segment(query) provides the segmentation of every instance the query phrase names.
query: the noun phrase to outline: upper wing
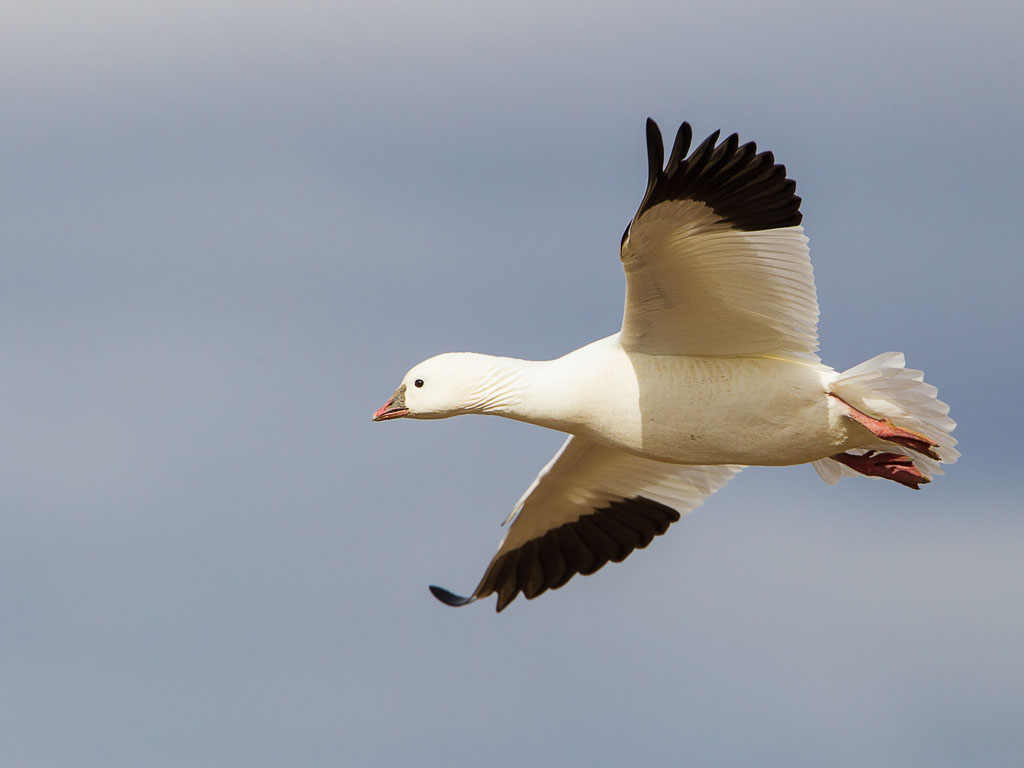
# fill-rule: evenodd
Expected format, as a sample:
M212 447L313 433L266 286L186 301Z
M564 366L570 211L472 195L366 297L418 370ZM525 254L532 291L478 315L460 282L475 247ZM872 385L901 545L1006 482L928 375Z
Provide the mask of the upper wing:
M448 605L463 605L497 591L499 612L521 591L528 599L565 584L576 572L588 576L609 561L619 562L635 549L646 547L655 536L664 533L670 524L694 508L742 468L738 465L698 466L673 465L646 459L571 436L530 486L510 516L511 526L473 595L465 599L437 586L430 587L433 594Z
M651 354L702 356L726 356L772 354L816 361L818 308L806 238L803 233L795 182L786 178L785 166L775 164L771 152L758 153L753 142L740 146L735 133L715 147L719 132L713 133L685 160L693 133L686 122L679 129L668 164L663 170L664 148L658 126L650 118L647 123L649 179L645 197L624 235L620 253L627 280L626 305L620 341L625 348Z

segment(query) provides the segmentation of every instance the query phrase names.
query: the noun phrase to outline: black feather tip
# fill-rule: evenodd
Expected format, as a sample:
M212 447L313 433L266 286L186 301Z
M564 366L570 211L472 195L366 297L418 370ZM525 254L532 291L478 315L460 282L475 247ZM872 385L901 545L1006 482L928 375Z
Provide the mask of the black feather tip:
M450 606L457 607L468 605L477 599L474 597L463 597L455 594L439 586L430 585L429 589L433 596L443 603Z

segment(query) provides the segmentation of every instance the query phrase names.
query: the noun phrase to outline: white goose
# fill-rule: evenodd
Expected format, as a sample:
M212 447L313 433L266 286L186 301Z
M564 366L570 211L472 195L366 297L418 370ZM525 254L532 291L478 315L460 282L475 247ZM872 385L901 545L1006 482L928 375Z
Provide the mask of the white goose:
M790 465L810 462L827 483L855 474L883 477L915 489L958 458L948 409L919 371L905 369L902 353L886 353L841 373L819 362L816 326L819 313L795 184L771 155L732 135L719 144L717 130L684 160L693 136L689 124L681 125L666 167L661 133L653 120L646 121L649 175L645 196L622 238L620 254L628 285L622 331L551 361L530 361L468 353L442 354L412 367L392 397L372 416L376 422L401 417L428 419L475 413L503 416L569 433L570 437L534 481L507 518L508 532L474 592L467 599L435 586L431 592L448 605L463 605L496 592L499 612L521 591L528 599L565 584L575 573L589 574L647 544L747 465Z

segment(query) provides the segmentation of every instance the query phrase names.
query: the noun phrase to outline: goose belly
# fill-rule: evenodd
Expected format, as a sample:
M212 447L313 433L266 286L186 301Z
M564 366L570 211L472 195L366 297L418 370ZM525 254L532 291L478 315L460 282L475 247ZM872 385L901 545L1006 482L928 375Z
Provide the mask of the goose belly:
M836 416L825 393L832 369L822 365L767 358L678 358L630 354L629 359L636 378L635 402L605 405L618 416L592 425L595 439L650 458L673 463L704 464L788 465L812 461L841 451L848 440L843 420Z

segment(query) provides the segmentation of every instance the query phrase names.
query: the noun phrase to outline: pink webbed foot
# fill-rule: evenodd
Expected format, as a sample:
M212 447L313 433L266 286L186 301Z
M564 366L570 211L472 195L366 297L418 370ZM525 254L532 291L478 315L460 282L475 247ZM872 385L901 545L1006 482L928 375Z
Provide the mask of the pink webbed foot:
M847 407L849 417L863 426L873 434L881 439L901 445L928 456L935 460L939 460L939 456L934 450L938 443L917 432L895 426L889 419L875 419L858 410L831 392L831 396Z
M929 483L930 479L915 467L911 458L900 454L882 452L869 451L863 454L839 453L831 457L854 470L867 476L879 477L891 480L916 490L923 484Z

